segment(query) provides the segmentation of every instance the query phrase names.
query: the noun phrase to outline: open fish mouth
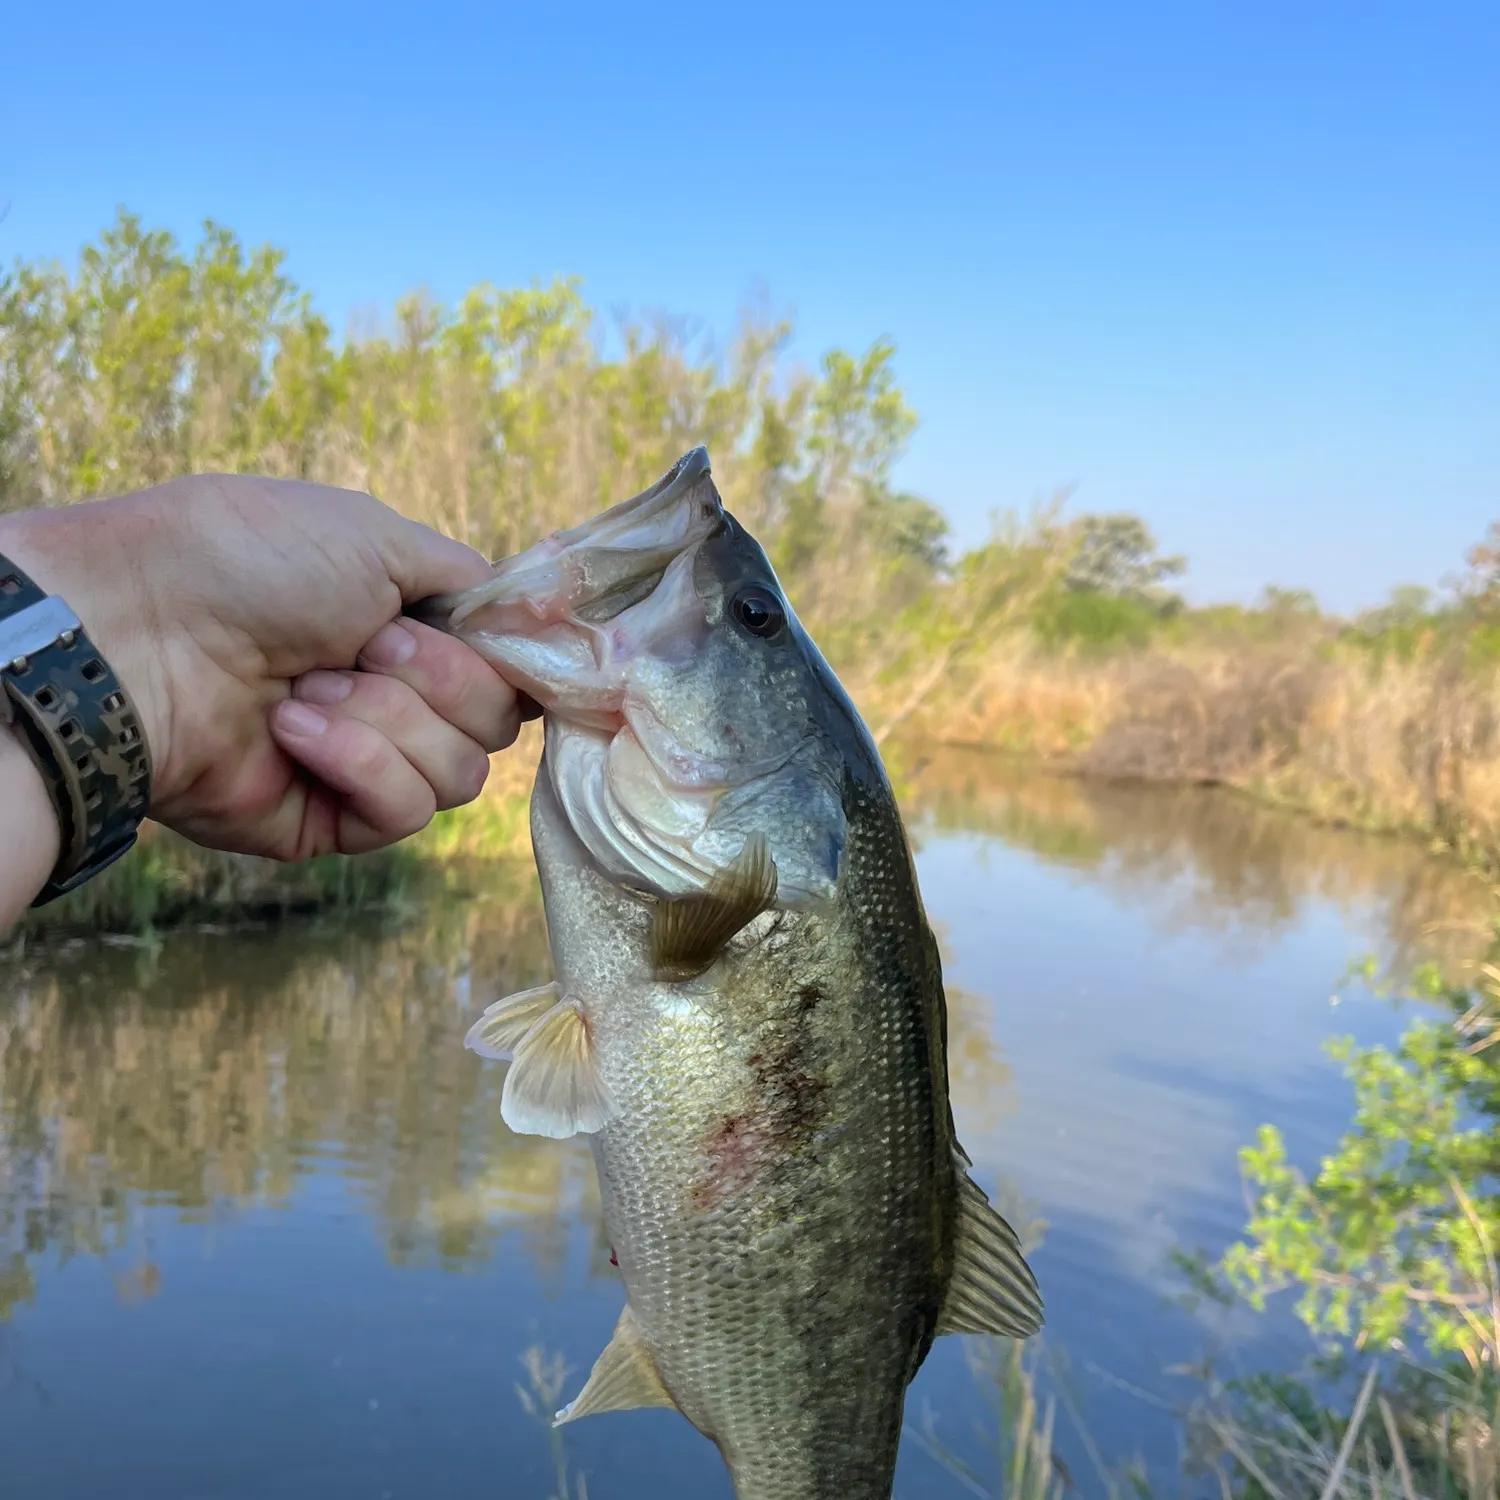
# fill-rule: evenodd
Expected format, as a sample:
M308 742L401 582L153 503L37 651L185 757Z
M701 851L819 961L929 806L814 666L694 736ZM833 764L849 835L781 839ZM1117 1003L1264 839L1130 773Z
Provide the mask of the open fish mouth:
M496 564L493 578L462 593L425 600L411 614L468 642L547 712L577 727L614 732L627 720L627 698L640 702L642 678L689 662L708 629L705 607L694 586L693 563L699 546L726 525L726 515L711 476L706 448L689 451L651 488L576 527L554 533L519 554Z
M576 527L555 532L521 553L495 564L494 578L461 594L426 599L409 611L414 617L460 635L530 634L551 623L603 624L652 594L672 562L722 527L725 511L711 478L708 451L701 446L684 455L650 488Z

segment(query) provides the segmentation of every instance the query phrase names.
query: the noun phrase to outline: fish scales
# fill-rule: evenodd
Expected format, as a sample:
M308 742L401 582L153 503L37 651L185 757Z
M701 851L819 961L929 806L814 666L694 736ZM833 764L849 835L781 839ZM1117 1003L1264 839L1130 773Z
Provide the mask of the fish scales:
M602 1009L593 1036L622 1115L594 1136L607 1230L664 1381L697 1427L719 1444L743 1498L888 1495L907 1383L934 1336L951 1245L955 1201L948 1119L930 1079L936 1012L922 930L894 914L919 912L899 823L878 794L850 783L845 892L830 916L794 915L728 959L708 1004L689 1008L645 985ZM608 884L579 857L544 776L539 783L534 826L549 916L556 932L589 932L589 946L624 948L628 934L607 935ZM564 989L589 980L588 960L573 968L566 936L558 951Z
M610 1239L629 1299L613 1340L565 1417L651 1405L673 1405L719 1447L741 1500L882 1500L890 1495L907 1388L937 1335L954 1330L1027 1334L1040 1324L1040 1300L1013 1233L968 1182L949 1107L942 972L897 806L869 733L785 603L764 555L719 505L703 459L692 454L645 496L498 568L491 630L468 600L469 638L543 704L547 744L532 799L532 833L557 973L555 985L492 1008L470 1035L478 1050L513 1059L503 1107L514 1128L590 1136ZM612 613L578 579L598 575L627 603ZM638 548L649 587L633 580L628 547Z

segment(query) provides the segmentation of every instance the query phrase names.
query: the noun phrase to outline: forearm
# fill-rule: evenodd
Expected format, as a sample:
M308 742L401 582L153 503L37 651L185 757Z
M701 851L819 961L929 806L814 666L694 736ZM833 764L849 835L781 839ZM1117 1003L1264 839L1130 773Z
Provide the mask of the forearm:
M41 774L12 729L0 725L0 937L4 937L47 882L59 856L59 830L56 812Z

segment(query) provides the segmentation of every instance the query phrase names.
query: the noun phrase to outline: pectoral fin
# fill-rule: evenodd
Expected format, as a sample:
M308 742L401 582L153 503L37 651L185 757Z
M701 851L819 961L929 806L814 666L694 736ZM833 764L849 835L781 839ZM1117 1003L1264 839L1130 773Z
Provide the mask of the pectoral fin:
M504 1084L501 1103L502 1119L514 1132L560 1139L597 1131L616 1114L616 1106L599 1075L582 1006L577 1000L563 999L535 1021L515 1047L514 1058Z
M651 956L656 972L665 979L684 980L703 973L714 961L730 938L775 903L778 872L763 834L750 835L738 856L712 878L703 894L661 900L654 911L651 935Z
M553 983L512 995L488 1007L465 1037L465 1046L479 1055L493 1060L510 1061L517 1046L527 1033L557 1002L560 997L558 986Z
M937 1330L940 1335L954 1333L987 1333L1025 1339L1042 1327L1043 1311L1039 1290L1014 1230L990 1204L982 1190L968 1176L961 1161L955 1161L959 1192L959 1220L956 1233L955 1263Z
M576 1398L555 1415L555 1427L591 1414L651 1407L676 1407L676 1403L666 1389L645 1344L628 1303L621 1314L610 1342L598 1358L582 1390Z

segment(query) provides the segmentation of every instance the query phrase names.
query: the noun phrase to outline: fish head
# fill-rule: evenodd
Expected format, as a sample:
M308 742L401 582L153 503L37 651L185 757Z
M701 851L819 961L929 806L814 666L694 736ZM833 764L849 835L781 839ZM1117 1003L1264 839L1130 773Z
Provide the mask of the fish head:
M701 447L686 455L651 489L496 566L494 578L457 596L427 602L416 614L466 640L544 709L545 773L575 834L606 876L664 898L702 892L759 837L776 866L777 907L811 908L835 896L846 835L843 791L849 770L877 774L878 756L840 685L799 622L763 548L725 509L711 478L707 453Z

